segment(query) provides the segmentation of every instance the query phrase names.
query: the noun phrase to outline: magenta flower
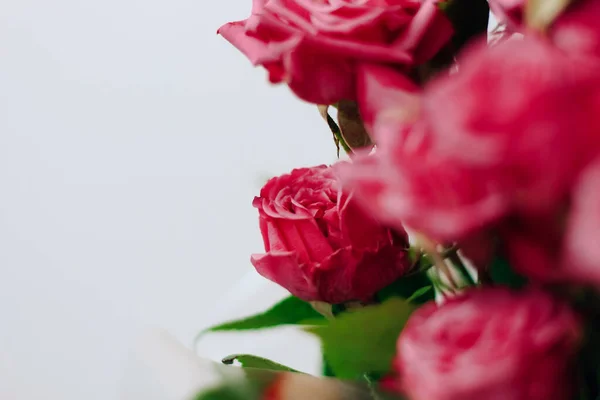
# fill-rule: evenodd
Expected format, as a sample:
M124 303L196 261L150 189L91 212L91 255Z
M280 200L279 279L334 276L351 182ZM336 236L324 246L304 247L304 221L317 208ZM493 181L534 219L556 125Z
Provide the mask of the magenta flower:
M350 193L343 191L331 168L324 166L295 169L290 173L271 179L262 189L259 197L255 198L253 204L259 211L260 225L266 253L253 255L251 261L260 274L284 287L294 295L308 301L318 300L330 303L340 303L352 300L370 300L377 291L390 284L409 270L408 239L405 231L399 227L394 231L383 226L360 209Z
M302 0L253 0L252 15L246 20L228 23L219 29L219 33L246 55L254 65L260 65L267 69L270 81L274 83L286 83L301 99L318 104L332 104L342 99L355 100L355 68L362 63L380 63L393 64L404 70L428 60L444 45L448 42L452 34L451 24L438 9L437 0L330 0L324 1Z

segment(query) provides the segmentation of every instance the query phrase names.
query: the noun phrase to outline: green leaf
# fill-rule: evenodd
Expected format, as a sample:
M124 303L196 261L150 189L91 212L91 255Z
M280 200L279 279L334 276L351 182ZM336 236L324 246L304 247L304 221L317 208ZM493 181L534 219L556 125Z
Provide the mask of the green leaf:
M335 375L329 364L325 358L326 357L322 357L322 375L325 377L335 377Z
M514 271L506 259L500 257L496 257L490 266L490 277L494 283L504 285L515 289L519 289L523 287L527 284L527 279Z
M354 379L361 378L365 373L374 374L380 374L388 372L395 353L397 339L414 307L406 301L397 298L393 298L382 304L368 307L340 315L326 326L321 326L306 328L307 331L318 336L321 340L325 358L337 377L344 379Z
M239 320L231 321L208 328L198 334L195 341L198 341L206 332L249 330L254 330L274 327L284 325L316 325L326 323L326 319L322 315L315 311L311 305L291 295L265 312Z
M291 368L270 360L260 357L252 355L246 354L236 354L228 356L222 359L222 364L230 365L237 361L245 368L254 368L268 370L278 371L295 372L300 372Z
M410 301L416 304L422 304L434 299L435 293L427 290L420 292L427 287L431 287L431 281L428 277L426 271L420 271L406 276L399 279L395 282L377 293L377 300L384 301L392 297L400 297L406 299L411 299Z
M432 291L433 287L431 286L426 286L419 289L412 294L407 300L407 301L412 303L419 304L419 303L418 299L426 294L431 295L427 297L429 298L432 294L433 295Z
M271 373L270 371L256 370L246 370L256 372L251 374L246 374L242 379L223 376L223 380L218 387L210 388L199 393L193 400L260 400L264 399L264 393L271 385L275 384L280 377L281 372Z

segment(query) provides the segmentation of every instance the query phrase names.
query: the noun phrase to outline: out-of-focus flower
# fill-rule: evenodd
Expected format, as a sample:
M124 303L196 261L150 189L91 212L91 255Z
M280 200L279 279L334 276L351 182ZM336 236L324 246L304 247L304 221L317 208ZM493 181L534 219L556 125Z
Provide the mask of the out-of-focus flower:
M430 123L436 152L470 168L492 168L498 175L492 178L500 179L511 201L517 208L538 211L546 209L562 198L581 169L598 150L588 148L596 139L600 122L592 115L597 111L599 87L596 82L583 80L567 57L543 41L531 37L521 40L510 40L491 48L477 47L460 59L460 72L430 84L423 97L424 118Z
M556 46L568 53L571 57L582 58L591 58L597 69L600 61L600 25L598 22L600 18L600 1L594 0L582 0L573 4L571 8L558 19L552 28L550 34L551 39Z
M564 11L561 5L557 6L561 11L551 23L548 28L550 41L557 47L568 53L572 57L583 59L589 58L596 59L591 61L600 62L600 26L598 22L600 15L600 0L581 0L572 2ZM526 0L489 0L490 7L498 19L508 27L509 31L523 31L526 29L521 25L525 24L524 18L526 6ZM544 7L544 2L539 1L540 7Z
M375 154L356 158L353 165L343 167L342 175L369 211L385 222L403 224L440 240L457 240L513 212L532 214L546 213L568 196L572 183L580 171L597 154L600 126L598 118L600 85L587 72L579 74L564 54L538 38L508 40L490 48L480 45L474 46L459 62L459 71L434 80L419 97L399 78L390 77L395 72L378 67L363 70L359 103L378 146Z
M570 367L579 343L581 332L578 318L568 306L539 291L512 292L507 289L496 288L470 291L439 306L433 303L424 306L413 314L399 337L394 365L398 377L395 382L396 389L402 391L412 400L508 399L513 400L572 400L572 374Z

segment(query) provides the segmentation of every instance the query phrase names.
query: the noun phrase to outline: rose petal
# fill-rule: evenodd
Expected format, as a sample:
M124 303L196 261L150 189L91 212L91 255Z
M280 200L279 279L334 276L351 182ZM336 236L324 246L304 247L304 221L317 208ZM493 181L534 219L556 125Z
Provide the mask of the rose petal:
M273 252L264 254L253 254L251 257L251 262L259 274L268 279L286 288L291 294L307 301L320 300L317 289L308 277L304 274L303 267L299 264L297 256L295 252L278 253Z

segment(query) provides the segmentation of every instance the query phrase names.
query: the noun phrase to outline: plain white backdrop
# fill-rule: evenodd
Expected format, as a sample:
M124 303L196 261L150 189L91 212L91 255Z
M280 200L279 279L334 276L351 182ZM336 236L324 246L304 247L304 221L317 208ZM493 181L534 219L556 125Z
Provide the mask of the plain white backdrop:
M298 101L285 87L270 88L262 70L252 68L245 58L215 33L220 24L248 16L251 0L202 1L198 0L0 0L0 398L9 400L50 399L110 400L118 398L131 347L148 327L162 327L188 345L198 330L230 312L238 315L280 294L250 276L240 285L239 280L250 272L249 254L262 249L252 199L266 178L298 166L334 162L335 152L328 130L313 106ZM227 347L236 339L213 339L204 349L212 358L245 349ZM243 295L236 296L230 289L238 287ZM253 301L259 291L263 302Z

